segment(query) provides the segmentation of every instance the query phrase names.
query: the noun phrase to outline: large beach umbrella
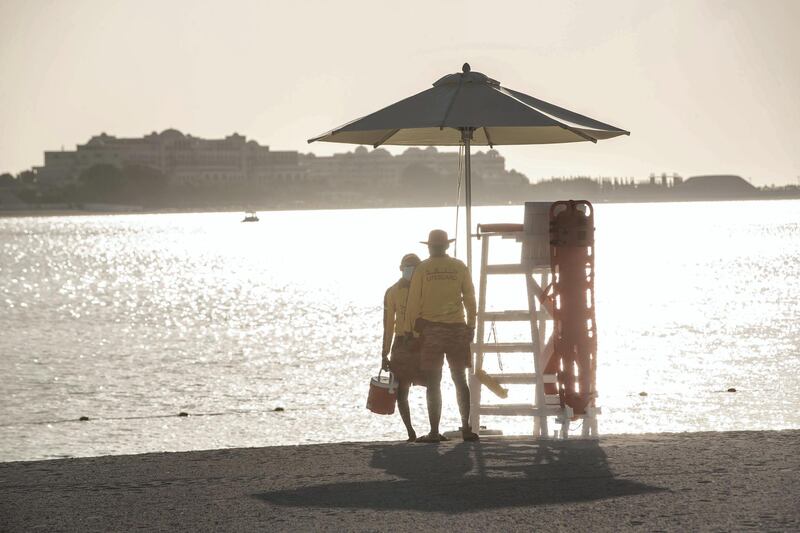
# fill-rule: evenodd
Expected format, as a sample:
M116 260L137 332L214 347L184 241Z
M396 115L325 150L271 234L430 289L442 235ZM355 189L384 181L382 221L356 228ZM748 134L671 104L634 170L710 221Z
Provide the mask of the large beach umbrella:
M629 134L629 132L502 86L499 82L481 73L471 71L469 64L465 63L461 72L444 76L426 90L313 138L307 142L321 141L371 145L376 148L382 145L419 146L465 146L465 191L468 265L471 269L471 187L470 146L475 145L486 146L559 143L593 141Z

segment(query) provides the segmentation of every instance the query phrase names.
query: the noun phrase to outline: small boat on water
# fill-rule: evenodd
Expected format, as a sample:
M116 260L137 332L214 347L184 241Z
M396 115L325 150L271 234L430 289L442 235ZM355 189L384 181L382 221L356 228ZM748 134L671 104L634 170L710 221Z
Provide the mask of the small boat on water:
M241 222L258 222L259 220L258 216L257 216L255 211L249 211L245 213L245 217L244 218Z

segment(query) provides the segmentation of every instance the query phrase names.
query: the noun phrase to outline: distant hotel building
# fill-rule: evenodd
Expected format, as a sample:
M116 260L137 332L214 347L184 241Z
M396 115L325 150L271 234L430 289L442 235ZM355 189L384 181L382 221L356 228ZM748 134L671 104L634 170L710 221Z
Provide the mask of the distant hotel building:
M326 181L344 188L355 188L367 183L388 187L401 186L406 180L439 177L457 179L459 167L458 152L439 152L435 147L419 148L415 147L407 148L401 155L393 156L388 150L381 148L370 150L363 146L357 146L353 152L340 153L329 156L317 156L310 154L301 156L301 163L308 171L309 178L313 181ZM471 160L473 174L488 182L502 183L510 177L505 168L505 160L496 150L473 153Z
M201 139L170 128L160 133L152 133L141 138L119 138L103 133L78 146L75 151L45 151L44 166L35 168L40 183L57 186L74 181L86 170L97 165L140 165L160 170L174 186L194 186L257 185L270 186L294 183L325 185L338 189L358 189L366 184L387 187L402 186L404 180L430 177L457 177L459 160L456 152L440 152L434 148L409 148L396 157L384 149L369 150L361 145L353 151L329 156L318 156L290 151L275 151L235 133L222 139ZM524 176L506 171L504 159L495 149L472 154L472 173L486 183L520 183Z
M275 183L304 180L306 174L299 164L299 153L292 151L275 151L235 133L223 139L206 140L184 134L173 128L159 133L153 133L142 138L119 138L105 134L93 137L86 144L78 145L76 151L47 151L44 155L44 166L35 169L40 182L55 185L77 179L83 171L96 165L108 164L120 167L126 165L139 165L154 168L165 174L173 185L222 185L246 182L251 183Z

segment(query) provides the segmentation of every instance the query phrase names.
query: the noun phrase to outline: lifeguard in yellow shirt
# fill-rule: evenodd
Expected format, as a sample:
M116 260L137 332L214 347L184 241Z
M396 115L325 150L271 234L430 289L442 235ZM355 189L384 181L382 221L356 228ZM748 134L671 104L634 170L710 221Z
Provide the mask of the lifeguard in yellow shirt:
M470 393L466 377L466 368L471 367L471 344L474 334L476 315L476 305L474 288L470 272L464 263L447 255L446 251L453 240L442 230L432 230L427 241L430 257L418 265L411 280L406 308L404 331L408 335L413 331L421 336L420 366L426 376L427 388L427 402L431 429L429 434L419 438L416 442L439 442L447 439L439 433L442 403L441 396L441 382L443 362L446 356L455 387L462 424L461 430L464 441L479 440L469 425L470 407Z
M419 257L415 254L407 254L402 258L400 266L402 277L386 291L384 298L384 327L382 357L382 367L386 370L391 370L398 380L397 401L398 409L408 434L408 442L415 442L416 435L411 422L408 398L410 386L415 383L421 385L425 384L419 368L420 358L418 343L402 335L405 321L405 311L409 285L416 266L421 262Z

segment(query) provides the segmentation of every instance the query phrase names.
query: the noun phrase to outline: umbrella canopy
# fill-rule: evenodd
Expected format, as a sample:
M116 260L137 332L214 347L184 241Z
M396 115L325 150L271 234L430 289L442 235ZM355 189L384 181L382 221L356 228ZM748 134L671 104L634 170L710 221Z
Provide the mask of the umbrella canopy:
M465 193L467 237L467 263L471 270L471 185L470 146L474 144L483 146L562 143L600 140L628 134L629 132L510 89L501 86L499 82L481 73L471 71L469 64L465 63L461 72L444 76L433 84L431 88L311 139L307 142L321 141L378 146L385 145L418 146L444 146L465 145Z
M308 142L321 141L371 145L444 146L460 145L464 143L462 131L469 127L472 131L471 144L483 146L562 143L600 140L628 134L629 132L502 86L496 81L479 72L473 72L466 63L462 72L445 76L435 82L431 88L313 138Z

